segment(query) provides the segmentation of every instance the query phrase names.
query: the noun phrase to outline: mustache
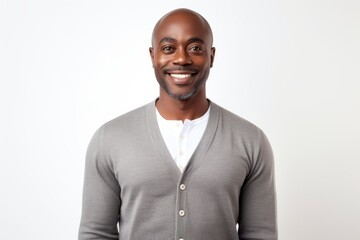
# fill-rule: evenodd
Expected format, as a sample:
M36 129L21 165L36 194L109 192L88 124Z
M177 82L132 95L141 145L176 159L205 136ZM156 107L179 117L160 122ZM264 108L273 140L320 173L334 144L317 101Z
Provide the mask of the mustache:
M177 71L192 72L196 72L200 71L196 68L192 67L167 67L169 68L164 68L162 69L164 73L171 71Z

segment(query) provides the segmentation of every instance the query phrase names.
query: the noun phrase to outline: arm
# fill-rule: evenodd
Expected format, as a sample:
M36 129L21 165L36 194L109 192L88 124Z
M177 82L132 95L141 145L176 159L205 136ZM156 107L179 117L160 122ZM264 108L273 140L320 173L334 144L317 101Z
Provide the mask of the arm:
M91 140L86 153L85 175L84 179L82 211L81 221L79 231L79 240L103 240L118 239L119 235L117 225L119 217L121 201L120 200L120 188L114 174L111 160L106 154L102 145L103 137L102 133L104 128L102 127L96 132Z
M242 187L240 201L239 227L238 234L240 240L277 240L277 230L276 207L276 198L274 174L274 162L272 150L268 140L260 129L261 144L258 153L254 153L254 159L251 160L251 169Z

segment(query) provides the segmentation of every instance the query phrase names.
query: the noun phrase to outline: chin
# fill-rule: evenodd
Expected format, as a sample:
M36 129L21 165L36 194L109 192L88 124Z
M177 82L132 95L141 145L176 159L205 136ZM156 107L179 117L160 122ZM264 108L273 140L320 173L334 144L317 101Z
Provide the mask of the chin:
M178 100L182 100L184 101L189 99L196 94L197 91L193 90L189 92L184 94L177 94L170 91L166 91L169 96L173 98Z

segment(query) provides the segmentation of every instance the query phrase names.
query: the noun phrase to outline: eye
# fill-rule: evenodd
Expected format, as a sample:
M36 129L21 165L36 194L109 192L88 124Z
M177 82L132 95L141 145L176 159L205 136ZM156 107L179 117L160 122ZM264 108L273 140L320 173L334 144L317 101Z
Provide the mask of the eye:
M190 47L189 46L189 51L197 53L201 52L203 49L201 46L195 45Z
M175 49L173 46L167 45L162 47L162 51L166 53L172 53Z

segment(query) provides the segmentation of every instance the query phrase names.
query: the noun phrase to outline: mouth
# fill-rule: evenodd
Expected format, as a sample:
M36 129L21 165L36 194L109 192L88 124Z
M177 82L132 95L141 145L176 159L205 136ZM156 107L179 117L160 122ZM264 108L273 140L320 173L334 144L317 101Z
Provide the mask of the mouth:
M191 77L192 74L189 73L183 74L174 73L169 75L175 79L183 79Z
M168 72L168 73L175 83L180 84L184 84L188 83L191 79L194 74L195 76L195 73L186 72Z

